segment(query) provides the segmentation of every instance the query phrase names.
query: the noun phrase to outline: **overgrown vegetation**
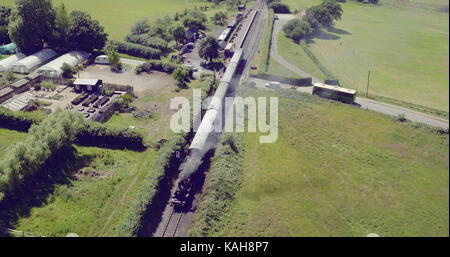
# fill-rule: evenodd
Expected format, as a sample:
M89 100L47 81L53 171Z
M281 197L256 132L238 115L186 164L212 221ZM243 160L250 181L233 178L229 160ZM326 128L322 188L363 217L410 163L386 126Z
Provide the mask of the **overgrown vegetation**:
M0 163L0 201L5 199L9 200L17 198L20 198L20 191L25 189L27 184L36 176L41 172L45 172L42 168L46 161L54 154L66 148L70 148L75 139L76 134L81 130L84 118L79 114L72 112L57 110L38 125L32 126L28 133L27 141L15 144L5 155Z
M224 225L223 221L230 209L236 193L239 189L241 185L243 173L243 169L242 164L244 152L244 144L242 140L242 135L237 133L228 134L224 133L221 137L214 157L212 160L212 165L206 179L205 185L202 193L198 200L200 201L193 218L193 225L188 233L192 236L200 236L198 237L210 236L222 230Z

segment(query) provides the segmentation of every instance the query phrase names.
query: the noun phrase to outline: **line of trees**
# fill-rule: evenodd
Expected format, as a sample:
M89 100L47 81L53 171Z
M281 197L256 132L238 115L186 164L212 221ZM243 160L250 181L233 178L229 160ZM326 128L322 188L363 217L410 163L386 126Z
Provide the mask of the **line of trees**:
M51 0L16 0L16 8L12 10L9 18L8 31L10 39L18 45L25 54L30 54L39 50L45 47L50 47L60 51L75 50L81 50L91 52L96 49L99 50L103 48L107 40L107 35L102 27L97 20L93 20L89 14L85 12L77 10L68 13L62 2L56 9L52 4Z
M298 43L309 36L320 32L322 28L330 27L334 25L334 21L340 20L342 16L343 12L341 5L337 2L333 0L326 0L319 5L313 6L307 9L306 13L302 19L295 19L291 20L283 26L283 31L287 37L291 38L294 42Z
M0 201L6 198L14 199L16 192L20 192L23 186L27 184L27 181L32 179L40 173L45 173L47 170L42 168L50 157L62 150L71 146L75 139L76 134L81 130L84 119L79 113L58 110L48 116L40 125L32 126L29 132L26 141L18 143L12 146L8 152L4 154L2 161L0 163Z

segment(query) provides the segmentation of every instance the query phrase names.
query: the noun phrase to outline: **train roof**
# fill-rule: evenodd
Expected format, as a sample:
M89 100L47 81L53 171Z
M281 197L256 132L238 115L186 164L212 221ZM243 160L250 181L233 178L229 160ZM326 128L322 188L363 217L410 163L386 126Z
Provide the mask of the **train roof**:
M329 85L322 83L314 83L313 86L316 87L332 90L341 92L351 94L356 94L356 90L345 88L337 86Z

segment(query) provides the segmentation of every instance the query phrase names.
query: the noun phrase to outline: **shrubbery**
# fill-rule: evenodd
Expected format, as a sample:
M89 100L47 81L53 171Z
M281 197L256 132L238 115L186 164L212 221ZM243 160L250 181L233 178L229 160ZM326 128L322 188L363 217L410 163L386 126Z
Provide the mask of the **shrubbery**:
M122 53L137 57L140 57L148 59L159 59L162 54L161 50L133 43L121 41L114 40L110 40L109 43L111 46L119 52Z
M83 118L84 119L76 121L79 128L75 136L75 142L78 144L88 145L101 147L124 148L139 150L145 148L144 143L144 136L140 133L138 131L127 128L119 128L107 125L89 121ZM33 124L40 124L42 120L34 118L26 113L18 112L13 112L4 108L0 108L0 126L3 127L14 130L24 131L28 131ZM71 111L63 111L67 113ZM47 117L52 117L52 114ZM61 111L57 111L58 114Z
M27 113L21 112L14 112L9 110L5 108L0 108L0 127L3 127L9 129L21 131L25 132L29 130L29 129L33 124L37 124L41 122L42 120L33 117Z
M223 134L220 141L212 162L212 166L206 180L204 189L200 199L200 202L193 218L193 226L189 232L191 236L210 236L222 229L224 224L224 218L229 210L235 195L241 185L243 173L242 161L243 157L244 145L241 135L237 133L231 134Z
M126 36L125 40L128 42L138 44L156 49L159 49L160 51L165 53L169 51L168 42L158 37L153 37L148 34L142 34L134 35L136 34L131 34Z
M135 150L141 150L145 148L143 140L144 138L142 134L136 130L127 128L120 128L106 125L94 122L85 121L86 124L84 126L76 135L76 144L89 145L103 147L125 149L125 148Z
M25 142L21 142L14 145L11 148L4 156L0 164L0 201L5 198L14 199L16 191L20 190L28 181L40 173L46 173L47 169L42 169L47 160L53 155L65 148L70 147L75 139L75 135L81 130L84 119L79 113L57 110L50 115L41 123L30 128L28 136Z
M133 236L141 228L142 224L141 220L155 201L157 201L154 196L157 194L159 185L166 177L168 172L167 171L176 167L180 160L176 158L175 152L179 151L183 152L188 134L173 134L160 149L158 154L141 187L130 207L127 214L121 221L116 229L119 236Z

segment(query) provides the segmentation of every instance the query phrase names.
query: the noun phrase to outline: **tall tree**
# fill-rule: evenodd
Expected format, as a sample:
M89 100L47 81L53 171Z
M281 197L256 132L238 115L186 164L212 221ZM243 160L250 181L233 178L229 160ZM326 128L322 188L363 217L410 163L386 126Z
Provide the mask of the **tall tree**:
M56 10L55 23L55 29L53 33L53 42L50 44L58 50L67 50L67 39L70 29L70 27L71 23L70 18L63 3L61 3Z
M219 56L218 49L220 47L215 37L209 36L200 41L199 52L199 54L201 58L207 60L211 63L213 59L218 57Z
M10 41L9 35L8 32L9 17L10 17L12 10L10 7L2 6L0 6L0 44L9 43Z
M193 10L195 11L190 11L183 20L183 25L187 28L194 28L198 30L202 30L206 28L205 23L206 25L207 19L207 18L205 14L199 11L197 11Z
M178 45L179 46L184 42L185 42L187 35L186 37L186 32L183 26L179 25L174 25L176 26L171 27L170 31L172 36Z
M72 21L68 36L68 43L71 49L76 49L91 52L95 49L99 50L103 48L107 40L107 35L104 31L104 27L100 26L98 20L93 20L89 14L82 11L77 10L71 12L70 16Z
M11 16L9 27L9 33L10 37L21 49L24 53L29 54L41 49L46 43L48 44L53 36L53 33L55 21L55 11L50 0L16 0L17 7Z

